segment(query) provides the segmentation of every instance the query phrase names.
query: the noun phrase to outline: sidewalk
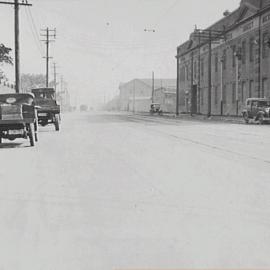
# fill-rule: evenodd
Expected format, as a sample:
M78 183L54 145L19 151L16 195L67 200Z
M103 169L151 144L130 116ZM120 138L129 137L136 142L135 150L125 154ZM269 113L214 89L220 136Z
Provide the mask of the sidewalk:
M218 122L223 122L239 124L243 124L244 122L243 118L240 116L222 116L214 115L210 117L208 117L205 115L200 115L196 114L192 115L188 114L179 114L177 117L175 114L171 113L164 113L161 115L156 115L158 114L152 115L146 112L144 113L135 112L137 113L135 114L147 116L164 118L177 119L199 121Z

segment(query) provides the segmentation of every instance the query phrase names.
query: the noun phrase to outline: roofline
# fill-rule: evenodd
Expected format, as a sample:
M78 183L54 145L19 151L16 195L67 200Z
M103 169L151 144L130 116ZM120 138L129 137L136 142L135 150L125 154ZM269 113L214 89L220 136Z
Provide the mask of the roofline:
M224 31L225 34L229 32L240 25L241 25L254 18L255 17L260 16L264 13L270 10L270 5L269 5L264 8L258 11L258 12L243 20L234 24L229 28ZM207 44L207 42L202 43L193 48L190 49L183 53L179 55L178 52L178 50L180 47L181 46L187 42L189 41L187 39L187 41L181 44L177 47L177 53L176 58L179 58L201 47ZM209 29L211 27L209 27L205 29ZM214 25L213 23L212 27ZM217 22L219 22L218 20Z

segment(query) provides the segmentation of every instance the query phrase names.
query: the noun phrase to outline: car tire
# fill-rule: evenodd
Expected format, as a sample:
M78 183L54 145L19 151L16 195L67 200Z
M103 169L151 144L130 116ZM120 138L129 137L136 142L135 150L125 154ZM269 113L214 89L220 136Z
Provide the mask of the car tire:
M2 137L0 137L0 144L2 144Z
M35 132L34 131L35 135L34 133L35 137L34 135L35 139L35 142L38 142L38 124L39 123L35 122L34 126L35 130L34 128Z
M243 115L244 120L246 124L249 124L249 119L247 114L245 112Z
M28 131L28 135L30 143L30 145L32 148L35 144L35 130L34 125L35 124L31 123L28 128L29 129Z
M258 118L258 121L261 126L264 122L264 120L262 115L261 114Z
M35 142L38 142L38 136L37 131L35 131L34 138L35 138Z
M55 130L58 131L60 130L60 122L59 115L55 115Z

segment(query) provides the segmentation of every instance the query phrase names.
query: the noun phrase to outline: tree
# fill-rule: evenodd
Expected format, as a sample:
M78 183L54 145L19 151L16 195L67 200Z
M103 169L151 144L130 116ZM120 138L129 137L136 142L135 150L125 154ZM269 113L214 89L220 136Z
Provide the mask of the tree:
M25 92L30 92L31 90L32 89L37 88L46 87L46 76L42 74L22 74L21 77L21 87L24 93ZM54 86L53 82L49 82L49 87L54 87Z
M11 64L12 66L13 62L12 57L8 54L10 53L12 49L7 47L3 44L0 44L0 61L1 65L2 63Z
M13 63L12 57L9 54L11 51L12 50L4 45L4 44L0 44L0 65L2 66L4 64L8 64L12 65ZM2 79L5 79L5 76L2 70L0 68L0 83Z

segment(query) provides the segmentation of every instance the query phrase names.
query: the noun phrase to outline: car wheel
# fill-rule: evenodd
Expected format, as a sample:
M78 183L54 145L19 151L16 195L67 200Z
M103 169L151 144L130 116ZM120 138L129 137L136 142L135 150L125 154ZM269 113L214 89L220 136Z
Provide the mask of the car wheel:
M60 124L59 115L55 115L55 130L58 131L60 130Z
M34 134L35 142L38 142L38 135L36 130Z
M258 118L258 121L261 126L264 122L264 120L262 115L261 114Z
M30 146L32 146L32 148L35 144L35 139L34 141L35 137L35 130L34 125L32 122L30 125L29 123L28 138L29 136Z
M245 112L243 116L243 117L246 124L250 123L249 122L249 119L247 114Z
M35 135L34 133L35 137L34 135L35 139L35 142L38 142L38 124L39 123L35 122L34 126L35 130L34 128L35 133L34 131Z
M2 137L0 137L0 144L2 144Z

